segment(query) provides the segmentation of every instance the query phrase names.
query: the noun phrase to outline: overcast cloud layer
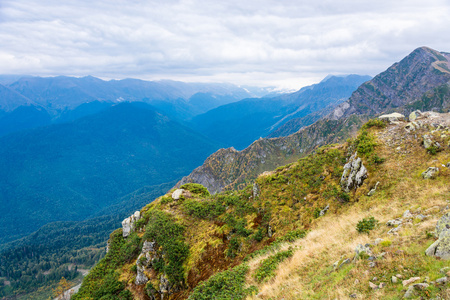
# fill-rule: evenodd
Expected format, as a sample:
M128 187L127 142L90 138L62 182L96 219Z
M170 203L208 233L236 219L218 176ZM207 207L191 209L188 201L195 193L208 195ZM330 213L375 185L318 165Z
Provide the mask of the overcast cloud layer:
M275 0L233 0L213 1L191 0L181 1L165 0L155 1L133 0L0 0L0 74L11 74L92 76L120 79L130 77L145 79L171 79L187 81L224 81L238 84L271 85L295 88L318 81L328 74L347 74L351 73L376 75L420 46L428 46L437 50L450 52L449 27L450 3L446 0L370 0L315 0L311 1Z

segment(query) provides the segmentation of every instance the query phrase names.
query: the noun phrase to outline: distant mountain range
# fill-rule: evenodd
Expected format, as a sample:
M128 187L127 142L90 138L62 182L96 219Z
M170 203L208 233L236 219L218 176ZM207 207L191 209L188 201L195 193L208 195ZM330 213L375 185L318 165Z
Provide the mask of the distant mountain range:
M265 137L290 120L304 117L330 106L336 105L348 99L355 90L364 82L371 80L370 76L349 75L340 77L334 76L329 76L320 83L305 87L296 92L282 95L272 98L245 99L240 101L218 107L193 118L189 124L196 130L209 137L218 141L226 146L232 146L238 149L243 149L260 137ZM311 124L318 119L312 118L300 125L306 126ZM296 131L302 127L295 127Z

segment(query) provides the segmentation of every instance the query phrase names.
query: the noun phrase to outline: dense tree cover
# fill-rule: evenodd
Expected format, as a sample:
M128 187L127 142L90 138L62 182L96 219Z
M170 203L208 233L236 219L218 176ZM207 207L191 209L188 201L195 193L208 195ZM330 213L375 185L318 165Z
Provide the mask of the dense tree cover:
M67 266L72 265L88 268L92 267L105 253L106 241L111 231L121 226L121 221L136 209L146 204L173 186L174 182L160 185L144 187L126 196L122 197L117 205L105 209L99 213L108 215L97 217L80 222L55 222L46 225L34 233L16 242L4 245L0 257L0 296L8 296L23 293L29 293L41 287L49 287L57 282L63 277L70 280L77 276L78 272L73 268L69 271ZM9 281L11 285L2 285L5 280Z
M97 262L105 253L106 240L109 233L117 227L121 220L120 216L106 216L92 219L82 222L58 222L49 224L11 248L3 251L0 255L0 278L4 278L0 282L9 281L8 285L0 284L0 296L8 296L31 292L40 287L50 286L60 281L62 277L70 280L79 275L77 267L89 268Z

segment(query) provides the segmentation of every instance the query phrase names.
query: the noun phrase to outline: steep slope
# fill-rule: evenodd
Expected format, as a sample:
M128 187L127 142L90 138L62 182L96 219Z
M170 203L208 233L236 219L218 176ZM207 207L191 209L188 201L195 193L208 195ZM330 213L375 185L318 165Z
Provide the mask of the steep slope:
M352 135L361 124L372 116L385 112L395 111L408 113L418 108L430 109L434 108L438 111L447 111L450 107L450 100L449 87L450 73L445 71L445 67L448 63L447 54L424 47L415 50L405 58L371 80L362 84L352 95L349 99L341 104L328 115L317 121L313 124L289 136L273 139L259 140L240 153L232 153L228 150L220 150L205 161L205 163L180 182L200 182L213 191L218 191L230 185L234 186L253 180L260 172L270 170L276 163L264 165L268 162L287 163L310 152L314 147L338 141L337 136L344 140ZM252 158L243 161L236 170L235 157L245 157ZM226 151L233 159L225 160L221 154ZM310 115L312 119L298 120L302 123L314 120L314 115ZM287 153L294 153L293 157ZM262 152L265 157L261 159Z
M322 109L329 105L339 103L347 99L356 88L362 83L370 79L369 76L350 75L343 77L331 76L319 83L308 87L303 88L297 92L267 99L245 99L241 101L219 107L201 115L197 116L192 120L191 125L195 129L209 137L218 141L227 146L232 146L238 149L243 149L260 137L264 137L275 129L291 119L302 117Z
M0 238L2 244L30 233L46 223L54 221L82 220L115 203L121 197L143 186L158 184L171 181L189 172L210 154L218 148L216 144L183 126L158 113L148 105L124 103L112 107L105 111L68 123L8 135L0 138L0 212L3 217L0 220L0 229L3 233Z
M416 297L446 297L448 290L442 283L440 270L447 264L432 256L425 256L425 250L436 240L430 232L447 207L449 171L445 165L450 159L450 114L424 113L414 123L396 122L391 125L373 119L363 126L358 136L344 144L322 147L313 154L288 165L260 175L254 183L239 191L221 193L213 196L200 184L188 184L157 199L123 222L123 228L114 231L110 236L108 253L84 280L80 290L72 299L100 298L133 299L246 299L308 299L349 298L398 299L404 297L407 288ZM427 139L442 146L436 151L424 147L423 142ZM440 171L427 180L423 174L430 167L438 167ZM398 227L385 225L397 221Z

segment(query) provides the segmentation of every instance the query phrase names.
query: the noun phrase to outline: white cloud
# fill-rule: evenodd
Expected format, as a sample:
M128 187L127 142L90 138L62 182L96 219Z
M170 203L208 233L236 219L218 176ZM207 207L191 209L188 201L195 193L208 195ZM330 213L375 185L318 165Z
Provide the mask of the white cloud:
M450 51L450 41L446 38L450 22L448 18L450 7L446 0L359 1L355 0L334 1L328 0L302 1L287 0L283 1L268 0L228 1L185 0L175 1L111 0L107 1L3 0L0 6L0 53L1 73L15 73L39 75L90 75L106 78L136 77L146 79L160 79L165 78L189 81L227 81L239 84L299 86L314 82L330 73L352 73L376 75L417 47L425 45L443 51Z

